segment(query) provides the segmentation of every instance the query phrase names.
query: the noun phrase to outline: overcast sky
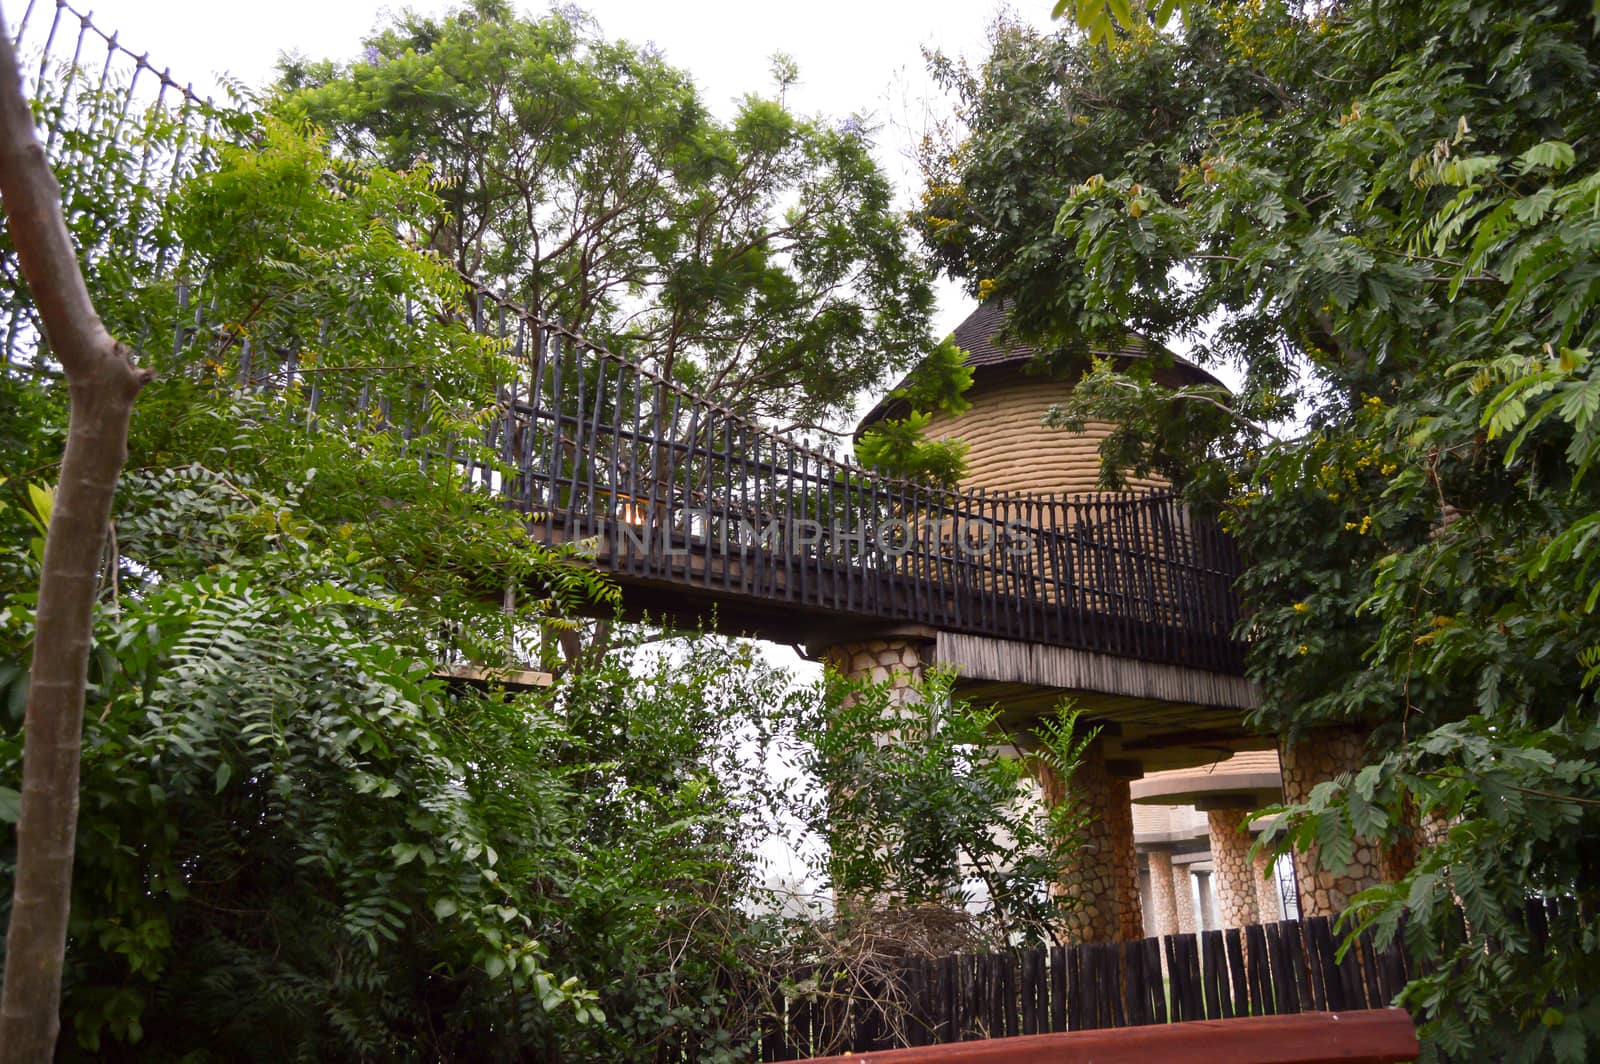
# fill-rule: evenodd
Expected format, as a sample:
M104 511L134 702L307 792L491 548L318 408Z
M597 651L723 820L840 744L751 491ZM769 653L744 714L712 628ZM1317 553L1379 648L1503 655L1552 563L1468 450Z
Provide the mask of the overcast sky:
M607 37L657 46L673 64L692 73L712 109L726 116L743 93L771 88L771 56L782 51L797 60L801 80L788 97L795 110L837 118L860 113L883 127L878 133L879 157L894 177L907 205L917 186L907 155L929 112L943 113L947 106L924 72L923 46L979 60L986 52L986 31L1002 7L996 0L804 0L759 4L729 0L593 0L576 5L593 14ZM256 86L268 81L280 53L294 50L312 58L347 59L360 53L360 41L388 11L407 8L434 13L458 5L442 0L384 4L374 0L268 0L262 3L219 3L214 0L71 0L76 8L92 11L95 23L179 78L210 92L222 73ZM948 332L975 304L952 285L941 284L938 326ZM1050 0L1016 0L1004 10L1043 28L1049 26ZM13 27L24 5L16 0L0 0ZM518 4L526 12L544 11L546 2ZM34 0L41 9L52 0Z

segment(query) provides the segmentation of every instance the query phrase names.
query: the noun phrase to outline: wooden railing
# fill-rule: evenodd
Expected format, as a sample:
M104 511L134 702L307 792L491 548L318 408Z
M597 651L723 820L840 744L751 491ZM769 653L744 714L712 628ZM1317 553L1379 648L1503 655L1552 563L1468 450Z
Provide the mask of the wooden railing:
M468 283L472 318L459 324L504 342L503 374L479 381L465 405L490 413L480 439L427 430L426 412L398 410L405 394L428 393L436 384L372 372L330 375L309 365L294 331L237 344L199 283L182 283L177 269L205 276L161 219L168 197L214 158L213 133L230 119L60 0L34 0L16 28L33 96L41 100L41 131L71 207L78 196L119 206L78 237L85 262L114 261L148 290L175 292L175 307L157 301L106 308L110 325L147 353L171 337L174 372L197 372L281 402L284 415L309 429L380 426L402 436L421 462L444 462L523 513L544 542L590 542L594 560L623 582L684 589L712 601L735 599L782 611L902 622L1232 673L1242 667L1233 584L1240 565L1228 537L1167 493L1064 496L940 490L886 478L743 416ZM0 278L11 279L0 303L0 371L49 374L52 366L8 248L0 247ZM109 128L117 150L101 150ZM436 318L440 308L406 308Z
M752 598L797 609L875 618L1228 672L1241 668L1241 645L1235 641L1237 555L1215 522L1197 518L1170 492L1094 493L1072 496L939 489L889 478L776 432L479 290L478 327L500 329L520 374L498 385L501 411L483 441L500 462L471 468L475 481L524 511L547 542L591 538L597 562L621 578L672 583L718 596Z

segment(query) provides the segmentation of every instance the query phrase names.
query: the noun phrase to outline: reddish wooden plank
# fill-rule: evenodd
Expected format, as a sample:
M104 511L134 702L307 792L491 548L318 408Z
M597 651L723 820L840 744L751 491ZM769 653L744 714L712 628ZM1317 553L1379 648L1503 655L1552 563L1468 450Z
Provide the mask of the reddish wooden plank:
M1386 1009L1338 1013L1315 1012L1219 1020L1191 1021L1166 1025L1057 1033L814 1059L816 1064L1084 1064L1146 1064L1157 1055L1179 1064L1400 1064L1416 1060L1419 1050L1411 1018L1401 1009Z

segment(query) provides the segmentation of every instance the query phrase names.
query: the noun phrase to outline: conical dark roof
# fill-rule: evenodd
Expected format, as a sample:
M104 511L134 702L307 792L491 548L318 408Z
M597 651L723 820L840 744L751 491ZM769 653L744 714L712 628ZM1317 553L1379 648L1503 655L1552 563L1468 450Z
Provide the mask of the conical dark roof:
M976 369L1028 363L1037 351L1033 346L1015 341L1001 342L998 338L1004 327L1009 308L1009 301L997 300L980 304L951 334L954 341L966 354L965 363ZM1172 363L1200 382L1222 385L1221 381L1199 366L1130 331L1119 346L1098 345L1090 349L1094 355L1134 358L1146 358L1158 353L1170 358ZM861 420L862 427L888 415L895 402L892 395L907 383L909 373Z

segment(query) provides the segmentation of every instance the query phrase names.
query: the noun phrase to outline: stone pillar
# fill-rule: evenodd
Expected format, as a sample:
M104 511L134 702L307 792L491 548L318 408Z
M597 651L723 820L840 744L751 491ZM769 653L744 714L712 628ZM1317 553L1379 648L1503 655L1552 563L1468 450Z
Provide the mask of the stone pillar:
M1171 853L1165 850L1150 850L1147 855L1150 873L1151 899L1151 934L1158 937L1179 933L1173 862Z
M1054 805L1066 800L1080 801L1088 819L1078 857L1061 872L1060 893L1076 903L1065 919L1067 941L1079 943L1134 941L1143 937L1143 919L1139 891L1137 854L1134 847L1129 779L1140 771L1135 764L1107 760L1102 741L1089 745L1072 781L1070 800L1058 776L1040 765L1040 781L1046 802Z
M1114 892L1117 900L1118 928L1117 941L1125 942L1140 941L1144 936L1144 923L1139 885L1137 852L1135 848L1129 773L1141 774L1136 766L1108 762L1108 807L1106 811L1110 854L1113 867Z
M1294 746L1284 746L1280 752L1284 796L1287 803L1308 802L1312 788L1318 783L1330 780L1343 772L1356 772L1362 767L1365 733L1358 728L1341 727L1315 730ZM1358 840L1352 862L1341 874L1335 874L1322 868L1315 847L1295 851L1293 857L1298 883L1301 919L1313 916L1335 916L1343 911L1353 895L1382 881L1383 858L1380 847L1375 842Z
M922 652L923 641L892 637L867 639L857 642L835 644L824 649L820 656L829 668L849 680L889 684L891 704L897 709L912 704L915 694L912 686L921 679L925 669ZM867 911L887 904L891 899L840 894L836 889L834 896L835 911L842 915Z
M1193 877L1187 864L1179 864L1173 863L1172 870L1177 931L1181 934L1190 934L1197 930Z
M1262 923L1274 923L1284 919L1282 899L1274 865L1274 857L1265 849L1260 849L1252 857L1252 874L1256 891L1259 916Z
M912 685L921 678L924 670L921 641L901 638L880 638L851 643L841 643L829 647L821 653L825 663L841 675L852 680L866 680L876 683L889 682L894 697L902 703L910 698Z
M1232 808L1212 808L1207 810L1210 844L1215 873L1213 877L1219 928L1242 927L1260 922L1257 894L1249 852L1251 841L1248 831L1241 829L1240 823L1246 812L1239 802Z

